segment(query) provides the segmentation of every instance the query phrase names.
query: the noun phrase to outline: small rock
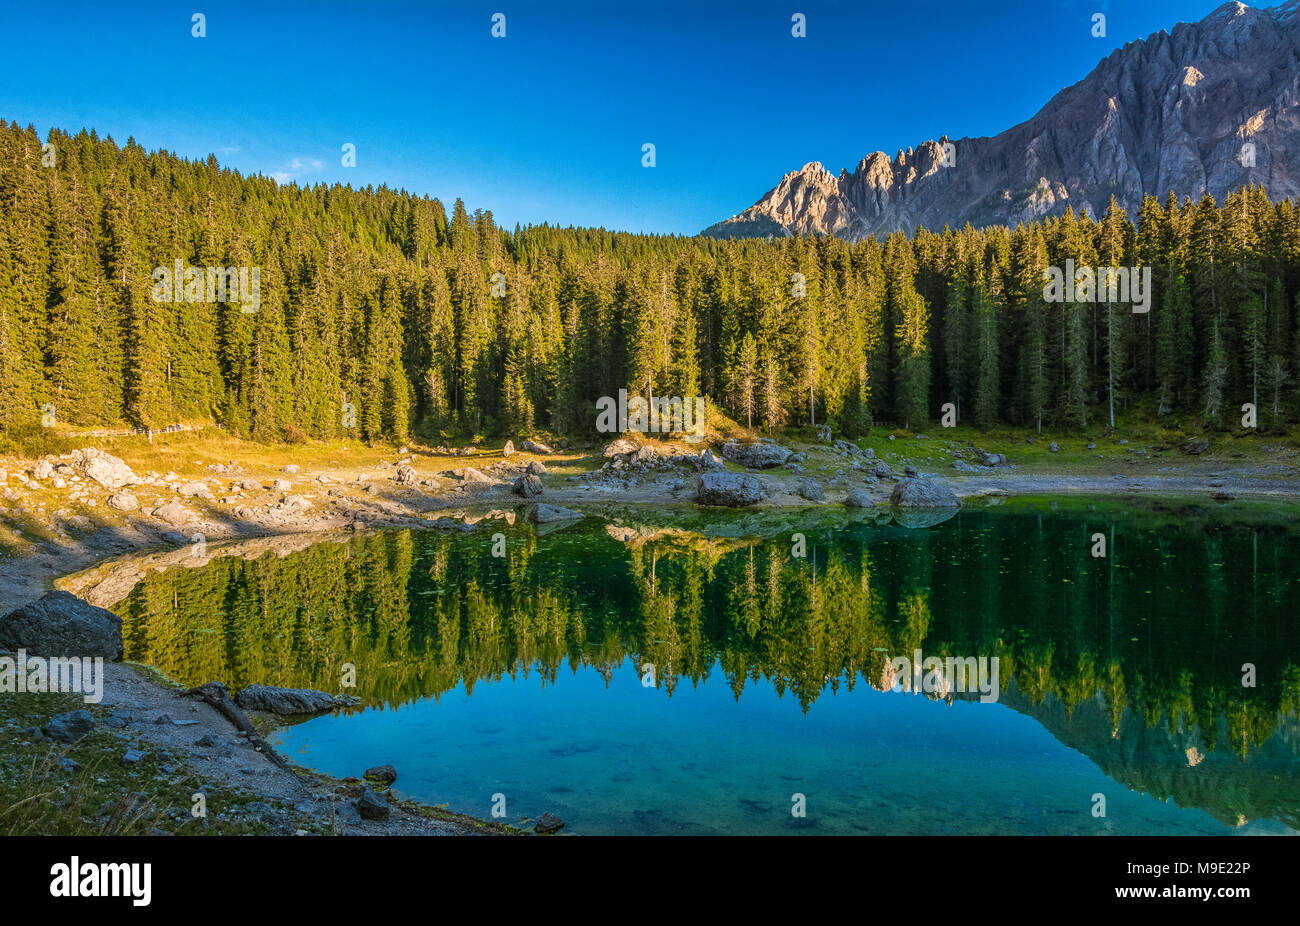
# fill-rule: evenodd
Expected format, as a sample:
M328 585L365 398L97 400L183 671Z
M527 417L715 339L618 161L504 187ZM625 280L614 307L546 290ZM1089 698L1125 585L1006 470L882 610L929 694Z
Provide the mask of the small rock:
M77 710L57 715L44 725L41 732L46 736L59 742L72 743L91 733L94 727L94 718L88 710Z
M394 783L397 778L397 772L394 766L390 764L380 766L376 766L368 769L363 773L363 778L386 786Z
M390 807L384 799L367 786L356 803L356 808L363 819L379 821L385 821L389 819L390 813Z
M128 749L120 758L121 763L125 765L133 765L137 764L144 759L146 754L140 750L132 749Z
M563 820L557 816L549 812L544 812L534 827L535 832L539 834L547 834L556 832L563 828L565 824Z

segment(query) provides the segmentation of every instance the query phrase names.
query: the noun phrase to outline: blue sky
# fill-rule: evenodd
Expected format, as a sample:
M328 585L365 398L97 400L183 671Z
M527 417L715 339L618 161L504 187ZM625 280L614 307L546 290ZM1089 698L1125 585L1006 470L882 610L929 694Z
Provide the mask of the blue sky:
M877 149L891 154L931 138L992 135L1032 116L1056 91L1083 78L1100 59L1125 43L1209 14L1218 0L1049 0L886 2L611 2L308 2L67 3L1 0L0 119L75 131L83 127L198 159L213 153L224 167L312 183L382 184L494 211L498 223L585 225L646 232L691 234L750 205L788 172L816 159L836 173ZM807 15L807 38L791 37L792 13ZM1107 37L1091 36L1093 12L1107 14ZM506 14L506 38L490 37L494 12ZM206 38L191 37L193 12L206 15ZM656 144L656 167L641 167L641 145ZM356 145L356 167L341 166L341 145Z

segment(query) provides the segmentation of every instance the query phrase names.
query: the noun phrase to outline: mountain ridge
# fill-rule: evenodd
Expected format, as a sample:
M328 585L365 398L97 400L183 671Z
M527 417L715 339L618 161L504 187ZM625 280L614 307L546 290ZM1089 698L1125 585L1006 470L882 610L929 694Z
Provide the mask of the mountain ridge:
M1068 208L1100 215L1113 195L1132 214L1146 195L1201 198L1207 193L1219 201L1229 190L1260 183L1274 200L1300 198L1300 0L1274 7L1255 8L1228 1L1196 23L1181 23L1115 49L1081 80L1056 92L1034 116L993 136L930 140L891 157L879 150L864 156L852 173L843 168L837 177L815 160L790 173L749 208L700 232L713 237L758 237L826 233L851 240L920 227L1014 225L1063 213ZM1246 144L1254 144L1252 167Z

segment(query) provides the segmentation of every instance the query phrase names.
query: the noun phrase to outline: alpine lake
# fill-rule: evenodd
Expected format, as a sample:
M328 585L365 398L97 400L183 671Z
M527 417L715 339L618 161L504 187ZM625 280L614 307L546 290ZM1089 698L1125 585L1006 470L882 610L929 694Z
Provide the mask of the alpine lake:
M278 685L356 694L361 705L281 727L270 742L295 762L342 778L391 762L402 795L478 817L517 824L550 810L576 834L1184 834L1281 833L1300 828L1300 521L1273 506L1163 498L1014 498L929 519L828 508L723 511L625 506L588 507L583 520L533 526L516 510L481 512L474 531L395 530L322 540L289 555L231 556L150 573L112 608L123 618L127 659L154 665L178 682ZM997 659L996 701L969 690L901 690L891 659L925 656Z

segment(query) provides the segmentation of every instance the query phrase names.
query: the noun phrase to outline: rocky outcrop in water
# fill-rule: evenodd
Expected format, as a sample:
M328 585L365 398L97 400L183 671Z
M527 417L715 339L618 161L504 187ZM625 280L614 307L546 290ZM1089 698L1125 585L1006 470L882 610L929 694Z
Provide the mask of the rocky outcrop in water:
M310 689L296 689L257 685L251 685L237 692L234 697L235 703L245 710L255 710L285 716L315 714L358 704L360 699L350 695L333 695L326 692Z

